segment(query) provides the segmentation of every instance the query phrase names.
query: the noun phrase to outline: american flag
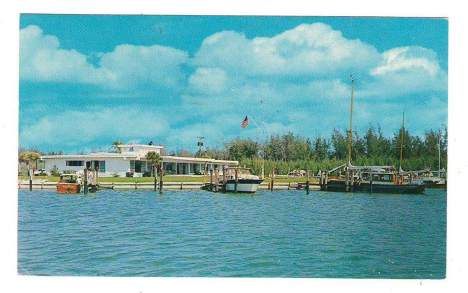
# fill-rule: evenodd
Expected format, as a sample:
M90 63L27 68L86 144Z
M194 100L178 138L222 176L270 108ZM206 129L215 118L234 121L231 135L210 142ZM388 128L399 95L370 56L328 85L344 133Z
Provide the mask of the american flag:
M248 122L248 118L246 115L243 121L242 120L241 126L242 128L246 128L248 126L249 120Z

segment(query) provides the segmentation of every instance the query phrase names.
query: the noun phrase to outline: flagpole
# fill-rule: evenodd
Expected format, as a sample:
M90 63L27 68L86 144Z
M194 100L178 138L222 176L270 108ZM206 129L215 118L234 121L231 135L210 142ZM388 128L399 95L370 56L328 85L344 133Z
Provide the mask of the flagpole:
M265 171L265 150L263 150L262 153L262 166L261 175L261 179L264 179L265 175L264 173ZM252 118L252 116L251 116L251 120L255 125L257 129L263 130L265 129L263 129L256 123L255 119Z

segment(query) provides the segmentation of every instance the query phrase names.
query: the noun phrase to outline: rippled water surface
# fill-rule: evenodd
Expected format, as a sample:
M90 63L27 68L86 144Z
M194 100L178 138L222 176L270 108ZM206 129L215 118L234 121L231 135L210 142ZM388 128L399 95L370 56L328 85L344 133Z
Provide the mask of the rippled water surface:
M53 191L20 191L19 192L18 269L21 274L44 275L161 276L239 276L262 277L320 277L441 278L445 277L446 191L427 190L425 195L412 195L352 194L323 192L281 191L275 192L261 191L254 195L215 194L202 191L169 191L161 195L148 191L101 191L93 195L69 196L58 195Z

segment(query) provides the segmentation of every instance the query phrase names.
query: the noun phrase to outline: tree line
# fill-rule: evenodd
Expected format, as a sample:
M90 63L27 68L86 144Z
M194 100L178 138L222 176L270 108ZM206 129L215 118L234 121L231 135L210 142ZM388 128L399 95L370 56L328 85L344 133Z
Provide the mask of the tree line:
M291 132L281 135L272 135L263 143L248 139L235 139L218 148L210 148L193 153L186 150L167 153L171 155L206 157L208 158L239 161L241 165L252 168L259 175L264 164L266 174L270 174L271 170L275 169L278 174L286 174L293 170L310 170L314 172L330 169L346 162L348 154L348 132L334 129L329 137L317 137L313 139L297 135ZM357 165L392 165L398 168L401 148L403 144L403 154L402 169L407 170L438 169L438 149L440 140L441 168L447 168L447 127L441 131L427 130L423 136L412 135L409 130L401 128L388 137L384 135L380 127L375 128L371 126L363 133L353 132L352 139L352 164ZM42 152L36 149L19 149L19 160L28 164L32 164ZM63 154L62 150L55 152L49 152L46 154ZM113 142L114 149L121 142ZM31 152L38 155L31 156Z
M265 163L265 171L268 175L274 167L279 173L284 174L296 169L310 170L315 171L329 169L347 161L349 132L334 129L329 138L319 137L312 139L300 136L290 132L283 135L274 135L269 137L265 143L261 143L248 139L235 139L220 148L215 148L196 153L197 156L240 161L240 164L254 169L255 172L260 172L264 159ZM412 135L409 130L401 128L388 137L384 136L380 127L370 127L362 134L353 131L352 140L352 164L357 165L392 165L398 167L401 147L403 145L402 160L402 168L406 170L419 170L428 168L432 170L438 170L438 149L440 140L441 168L446 168L447 162L447 127L441 131L429 130L425 132L423 136Z

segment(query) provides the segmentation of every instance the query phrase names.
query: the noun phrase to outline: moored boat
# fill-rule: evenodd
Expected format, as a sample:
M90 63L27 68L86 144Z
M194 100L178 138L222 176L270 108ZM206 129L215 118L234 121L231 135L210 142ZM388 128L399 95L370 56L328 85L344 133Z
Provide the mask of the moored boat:
M65 193L69 194L80 193L81 189L80 178L75 174L62 174L58 183L57 184L57 192L60 193Z
M398 172L391 166L361 166L343 165L322 175L320 182L321 190L332 191L364 192L373 193L386 193L409 194L419 194L425 192L425 186L422 180L417 179L409 172Z
M446 173L445 170L434 171L425 170L420 173L420 177L423 182L427 188L442 188L442 189L447 187Z
M225 180L224 184L224 188L226 192L233 192L254 193L257 191L258 187L263 181L263 179L261 179L257 176L252 174L251 169L247 168L235 167L230 168L224 168L225 175L224 176Z

